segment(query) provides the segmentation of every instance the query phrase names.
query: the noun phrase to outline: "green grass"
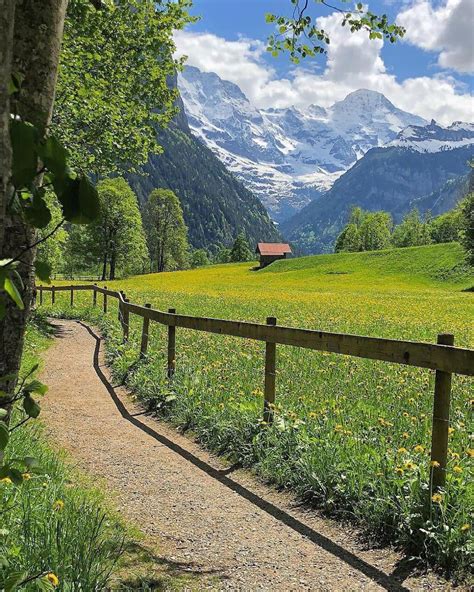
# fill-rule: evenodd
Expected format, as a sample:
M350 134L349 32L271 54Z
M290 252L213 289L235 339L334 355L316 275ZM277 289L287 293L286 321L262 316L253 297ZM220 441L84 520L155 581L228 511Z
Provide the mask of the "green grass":
M136 363L141 322L132 316L129 345L122 345L114 306L106 320L89 307L91 294L81 293L74 311L67 304L67 295L59 296L55 314L82 315L100 324L108 336L108 357L117 376L125 379L145 405L185 429L192 429L205 446L239 461L276 485L292 489L323 511L358 523L370 537L395 543L413 555L453 573L465 573L472 557L472 516L474 489L468 477L473 465L470 432L472 380L455 376L453 386L449 464L446 488L439 503L432 502L427 486L430 471L429 456L434 375L430 371L278 345L276 419L272 426L262 424L263 344L239 339L177 329L177 373L171 385L165 377L166 329L152 324L149 359ZM435 342L438 332L454 332L457 344L472 347L473 294L465 291L473 286L473 277L463 265L460 246L452 244L372 253L325 255L279 262L263 271L252 271L249 264L212 266L190 271L135 277L108 285L124 290L132 302L149 302L156 308L176 307L179 313L264 322L266 316L276 316L280 324L359 334Z

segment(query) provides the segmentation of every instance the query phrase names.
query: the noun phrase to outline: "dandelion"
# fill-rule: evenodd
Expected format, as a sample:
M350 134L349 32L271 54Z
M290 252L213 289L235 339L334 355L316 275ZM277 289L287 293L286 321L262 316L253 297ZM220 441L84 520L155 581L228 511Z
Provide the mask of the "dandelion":
M467 449L466 453L468 457L473 458L474 456L474 449Z
M460 532L465 532L469 530L471 527L471 525L467 523L466 523L462 525L460 529L462 531Z
M405 447L401 447L398 449L398 453L400 454L404 454L408 453L408 451Z
M402 435L402 436L404 439L408 439L409 437L409 436L408 432L404 432Z
M59 499L53 503L52 507L54 511L61 511L64 507L64 501Z
M443 497L441 494L437 493L435 494L433 494L431 498L434 503L440 503L442 501Z
M432 461L431 461L430 465L432 465L430 466L434 468L438 468L440 467L440 463L438 461L434 460Z
M424 447L420 445L416 445L414 448L414 452L417 453L423 453L424 451Z
M461 467L457 465L453 467L453 472L459 474L463 472L463 471L462 467Z
M409 470L414 470L416 467L417 466L413 463L409 461L408 460L405 464L405 468Z
M22 476L23 480L29 480L31 479L31 475L30 474L26 472L27 473L23 473Z
M46 575L46 579L53 587L57 587L59 584L59 580L57 576L52 572L51 572Z
M396 467L395 472L399 475L403 475L404 473L404 469L401 467Z
M0 478L0 482L3 483L8 484L12 484L12 479L11 481L10 477L5 477L1 479Z
M448 430L448 434L452 435L455 431L455 429L451 427L449 427Z

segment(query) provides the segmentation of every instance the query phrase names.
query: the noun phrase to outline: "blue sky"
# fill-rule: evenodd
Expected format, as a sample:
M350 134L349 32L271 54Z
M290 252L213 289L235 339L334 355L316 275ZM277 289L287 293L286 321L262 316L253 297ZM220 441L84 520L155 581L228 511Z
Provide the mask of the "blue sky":
M313 102L326 106L358 87L365 87L382 92L398 106L428 118L434 118L446 124L458 119L474 121L472 96L474 61L474 40L471 27L474 17L474 0L372 0L369 8L378 13L384 12L408 27L407 40L394 45L368 41L366 34L351 35L339 26L338 15L320 4L314 4L312 15L323 17L322 25L331 31L333 40L328 57L311 59L296 67L285 57L274 58L265 51L265 41L272 28L265 22L265 13L290 14L291 0L194 0L193 13L202 18L177 37L178 50L189 56L188 63L217 74L238 84L253 103L260 107L296 105L302 107Z

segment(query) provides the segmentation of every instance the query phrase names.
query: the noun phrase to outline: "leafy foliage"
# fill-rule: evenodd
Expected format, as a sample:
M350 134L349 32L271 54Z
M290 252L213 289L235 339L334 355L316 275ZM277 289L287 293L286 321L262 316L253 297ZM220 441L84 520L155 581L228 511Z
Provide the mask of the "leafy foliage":
M102 180L97 186L100 203L100 213L98 219L92 224L84 228L71 228L67 246L67 266L69 270L80 270L100 267L102 278L114 279L119 268L124 274L139 271L143 271L148 255L143 227L136 197L132 190L125 180L120 178Z
M194 251L193 252L191 256L191 268L195 268L207 265L210 263L207 253L204 249L198 249Z
M298 64L301 58L311 57L326 53L326 46L330 44L330 39L328 33L317 25L317 16L309 14L310 8L309 1L291 0L293 11L290 17L268 13L266 17L267 23L275 25L277 32L269 36L267 49L276 57L282 52L289 52L292 62ZM359 3L350 8L344 8L350 0L339 0L329 3L324 0L313 0L317 3L341 13L341 26L347 26L352 33L363 30L367 32L370 39L385 39L393 43L405 35L405 29L397 24L389 22L387 15L378 15L368 10L366 5Z
M150 270L161 272L176 269L182 269L186 266L188 253L187 230L183 217L183 213L179 200L173 191L165 189L156 189L150 193L143 209L143 223L147 239L148 249L150 256Z
M157 2L150 0L117 0L113 2L103 2L100 10L96 10L89 0L71 0L68 5L53 121L53 127L66 148L70 150L73 164L99 175L107 175L121 169L129 169L145 163L150 152L159 152L159 147L156 141L156 126L163 127L175 113L174 103L177 92L167 85L168 78L174 75L181 62L172 59L175 48L172 33L194 19L188 16L189 0L161 0Z
M251 261L254 257L251 251L246 237L244 233L240 232L237 236L233 244L232 248L230 252L229 260L232 262Z

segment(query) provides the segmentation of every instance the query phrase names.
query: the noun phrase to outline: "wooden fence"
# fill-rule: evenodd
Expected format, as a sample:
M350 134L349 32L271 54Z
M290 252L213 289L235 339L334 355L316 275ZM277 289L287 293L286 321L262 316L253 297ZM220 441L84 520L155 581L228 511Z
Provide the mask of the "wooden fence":
M140 305L130 303L123 292L115 291L95 285L43 286L38 287L39 304L43 304L44 292L51 292L51 303L55 304L56 292L70 292L70 305L74 306L74 292L79 291L92 291L92 304L97 307L97 294L103 294L103 313L108 312L108 298L118 299L118 317L122 328L124 342L129 338L129 315L134 314L143 318L142 333L140 345L140 357L147 354L149 325L150 320L168 326L168 345L167 368L168 377L172 379L176 366L176 328L182 328L261 341L266 343L265 354L265 371L263 412L265 421L272 423L272 405L275 401L276 387L276 345L279 344L400 364L434 370L435 374L431 454L432 467L430 488L435 490L445 485L447 462L452 374L474 376L474 349L454 347L454 336L450 334L440 334L436 344L388 339L278 326L275 317L268 317L266 324L261 324L192 316L177 314L175 308L165 312L153 309L150 304Z

